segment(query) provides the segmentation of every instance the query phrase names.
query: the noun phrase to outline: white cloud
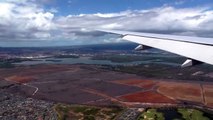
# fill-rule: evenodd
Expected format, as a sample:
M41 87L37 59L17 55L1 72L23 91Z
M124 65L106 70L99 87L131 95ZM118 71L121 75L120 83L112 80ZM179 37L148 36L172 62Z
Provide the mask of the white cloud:
M103 37L103 33L97 32L93 32L87 29L116 29L138 31L154 32L163 33L196 36L213 37L213 11L206 8L179 8L169 7L169 6L145 10L129 10L116 13L105 13L85 14L62 16L57 17L53 14L59 11L53 8L48 11L43 8L32 0L29 1L25 0L21 0L18 2L14 0L7 0L0 3L0 41L15 40L72 40L75 42L81 43L85 40L101 40L101 38L103 42L109 42L111 41L116 42L121 40L114 37L111 38L108 36ZM49 2L49 0L45 0L42 2Z
M117 23L112 23L110 24L102 25L101 28L106 29L113 29L121 27L123 25L121 25Z
M5 41L10 40L32 40L49 39L51 36L51 31L54 30L54 21L53 23L54 14L53 14L49 12L45 12L45 10L39 7L35 4L31 2L23 1L19 1L19 3L10 0L10 2L0 2L0 31L4 34L0 35L0 39Z
M1 3L0 6L0 15L1 21L0 22L3 22L5 20L9 20L11 16L12 12L12 8L13 9L15 5L10 3Z
M25 14L27 15L23 16L23 19L27 19L28 20L26 24L25 23L25 27L26 29L35 28L39 30L51 30L53 27L54 29L53 25L52 20L54 16L54 15L48 12L44 13L38 12L40 13L33 13Z
M196 36L213 37L213 10L209 10L206 8L191 8L179 9L171 7L163 7L159 8L145 10L125 11L118 13L113 13L103 14L99 13L95 14L89 14L71 15L65 16L58 18L55 22L60 30L64 32L71 32L74 27L74 29L84 27L82 28L97 29L101 28L108 29L118 29L125 30L140 31L155 32L173 34Z
M52 13L58 13L58 10L55 8L51 8L49 11Z
M184 4L187 0L177 0L177 2L176 0L174 4L176 5L180 5Z

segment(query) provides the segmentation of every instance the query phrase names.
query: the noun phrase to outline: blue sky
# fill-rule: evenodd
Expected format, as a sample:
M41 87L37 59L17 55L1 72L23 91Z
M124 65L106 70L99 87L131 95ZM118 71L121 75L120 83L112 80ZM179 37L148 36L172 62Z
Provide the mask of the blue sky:
M91 31L90 29L118 29L134 31L142 31L156 33L174 34L192 36L213 37L213 0L0 0L0 46L54 46L87 44L110 43L123 41L116 36Z
M96 12L103 13L118 12L128 10L138 10L147 9L165 6L173 6L177 8L181 8L198 7L210 6L210 4L213 4L213 1L211 0L59 0L47 5L49 7L53 7L58 9L58 15L80 14L83 14L98 13Z
M49 8L53 7L55 8L59 11L57 15L62 15L77 14L81 14L98 13L96 12L103 13L118 12L128 10L135 10L148 9L157 7L168 6L173 6L177 8L199 7L206 6L210 6L208 5L213 3L213 1L211 0L59 0L46 5Z

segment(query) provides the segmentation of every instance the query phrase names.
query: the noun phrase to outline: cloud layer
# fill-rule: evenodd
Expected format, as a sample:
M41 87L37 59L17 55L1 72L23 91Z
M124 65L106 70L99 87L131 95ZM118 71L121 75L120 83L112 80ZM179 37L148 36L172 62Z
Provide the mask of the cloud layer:
M104 14L100 13L92 14L85 14L62 16L56 16L54 15L57 10L52 8L48 10L43 8L40 4L42 2L48 3L49 0L40 0L40 2L32 0L29 1L25 0L20 0L18 3L14 0L5 0L4 2L0 2L0 41L21 41L25 40L30 41L53 40L71 40L74 42L82 43L86 40L92 40L105 39L101 42L119 41L119 39L115 40L115 36L109 36L102 34L104 33L88 31L88 29L116 29L136 31L154 32L156 33L175 34L195 36L213 37L213 10L206 8L179 8L179 9L169 6L145 10L130 10L124 11L117 13L112 13Z
M3 40L41 40L51 37L51 31L55 29L53 19L55 15L49 12L45 12L42 8L40 8L35 4L30 2L20 1L18 2L8 2L0 3L0 39Z

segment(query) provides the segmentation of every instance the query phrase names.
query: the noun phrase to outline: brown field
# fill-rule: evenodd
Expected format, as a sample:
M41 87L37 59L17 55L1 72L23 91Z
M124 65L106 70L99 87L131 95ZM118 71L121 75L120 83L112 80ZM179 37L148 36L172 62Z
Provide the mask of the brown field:
M69 67L68 67L64 65L39 65L35 66L26 66L18 67L11 69L0 69L0 75L3 77L7 77L19 75L20 76L34 76L34 75L36 76L44 74L49 74L57 72L69 70Z
M187 83L168 82L161 82L159 85L158 92L167 96L169 96L175 99L191 101L196 102L204 102L202 101L201 92L201 88L199 84Z
M175 82L168 81L146 80L140 79L142 80L133 80L129 79L131 80L120 80L115 82L115 83L120 84L124 84L130 86L137 86L143 88L143 90L149 90L150 92L133 93L119 97L121 99L131 102L146 102L161 103L159 102L175 103L167 100L168 99L175 101L177 100L179 101L183 101L189 103L195 103L204 104L210 107L213 107L213 85L205 85L198 83L192 83L194 82L189 83ZM156 97L155 101L154 102L152 98L154 98ZM203 85L204 90L203 91L201 85ZM164 101L161 100L165 100L162 98L168 98Z
M112 104L123 104L134 105L134 103L178 103L182 103L179 101L186 101L189 103L197 104L197 103L213 107L213 84L194 82L183 83L173 80L154 80L142 78L136 75L124 73L101 69L100 67L93 65L36 65L34 66L19 66L15 68L9 69L0 69L0 88L7 88L7 91L34 98L66 103L83 104L101 105ZM14 81L15 87L4 87L6 81L10 83Z
M158 82L151 80L142 80L144 81L136 86L138 86L145 89L151 89L158 84L156 83Z
M126 85L137 85L144 82L143 80L127 79L129 80L117 80L112 82Z
M213 86L211 85L203 85L205 97L206 103L207 105L213 107Z
M6 79L7 80L16 82L20 83L24 83L35 80L35 78L31 76L11 76L4 79Z
M151 89L155 86L157 82L152 80L142 80L144 79L137 80L133 79L129 79L127 80L120 80L112 81L115 83L127 85L131 86L135 86L140 87L144 89Z
M137 87L118 84L111 82L115 80L127 78L134 78L138 76L127 74L122 74L115 72L101 69L95 66L91 65L37 65L35 66L21 66L16 68L8 69L0 69L0 75L2 75L2 79L0 81L0 85L4 82L9 82L13 81L16 86L7 88L7 91L13 93L17 93L24 96L33 97L33 98L47 100L59 102L77 104L85 104L89 103L96 104L96 102L101 105L100 101L114 100L114 97L130 93L132 93L142 90ZM107 102L110 104L115 104L112 102ZM6 88L3 85L2 88ZM106 104L105 102L101 104Z
M147 92L141 92L135 93L128 95L126 95L119 97L119 99L130 102L134 102L147 103L175 103L175 101L167 97L155 92L149 91Z

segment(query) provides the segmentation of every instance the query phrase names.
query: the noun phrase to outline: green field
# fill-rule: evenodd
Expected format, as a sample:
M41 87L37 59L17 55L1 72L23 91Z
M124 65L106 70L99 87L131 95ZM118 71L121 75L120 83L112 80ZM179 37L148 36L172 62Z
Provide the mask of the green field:
M178 63L185 60L181 57L169 57L165 56L167 57L156 55L157 56L149 55L145 55L141 56L137 55L119 55L115 54L117 55L97 55L91 58L94 60L109 60L113 62L123 63L124 62L128 62L143 61L157 60L171 62L176 63Z
M139 116L138 120L165 120L163 113L159 112L158 113L156 109L148 109L147 111L143 113Z
M179 108L175 110L176 114L179 114L181 118L177 117L178 116L173 116L174 114L172 115L170 114L169 118L167 118L169 113L161 112L160 113L158 109L149 109L142 113L141 114L138 118L138 120L164 120L169 119L174 120L208 120L212 119L207 117L208 116L204 116L204 112L203 112L199 110L187 108ZM172 116L172 119L171 118Z
M186 120L210 120L210 118L203 116L204 113L198 110L194 109L184 109L180 108L179 107L178 112L182 114L182 117Z
M71 105L59 104L55 106L55 109L58 115L59 120L67 120L71 118L74 119L79 120L77 119L86 120L96 120L101 119L112 120L122 112L124 110L121 108L116 108L118 107L113 108L107 107L99 107L91 106L75 105Z

